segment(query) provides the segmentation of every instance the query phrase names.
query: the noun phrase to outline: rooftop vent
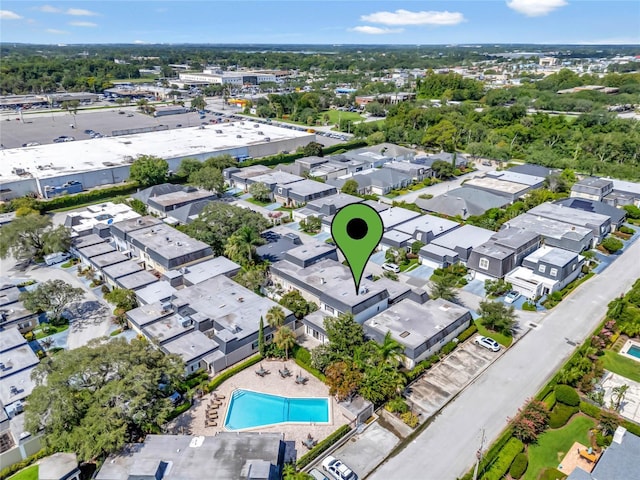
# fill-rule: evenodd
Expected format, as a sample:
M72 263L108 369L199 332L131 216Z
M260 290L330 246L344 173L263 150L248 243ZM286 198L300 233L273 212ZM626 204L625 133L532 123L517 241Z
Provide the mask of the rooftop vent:
M236 138L242 138L242 135L238 134L237 136L236 134Z
M405 338L410 335L410 332L406 331L404 331L399 335L401 338Z

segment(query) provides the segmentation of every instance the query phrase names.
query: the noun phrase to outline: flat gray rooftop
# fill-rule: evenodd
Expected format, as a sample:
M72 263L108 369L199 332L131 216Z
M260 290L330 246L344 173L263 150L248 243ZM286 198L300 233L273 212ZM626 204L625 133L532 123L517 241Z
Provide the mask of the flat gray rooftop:
M107 240L103 238L96 234L91 234L83 236L74 238L73 245L76 249L80 249L101 243L105 243Z
M306 196L333 190L333 191L337 191L336 187L317 181L304 179L287 185L285 186L289 189L290 193L296 194L302 196Z
M543 245L525 259L534 262L543 261L552 265L562 267L569 263L578 255L574 252L554 247Z
M593 234L592 230L584 227L575 226L556 220L540 217L525 213L513 218L504 224L514 228L523 228L541 234L541 235L560 240L565 238L575 241L579 241L591 238Z
M165 224L162 223L155 226L133 231L128 234L130 239L138 242L149 250L153 251L161 257L168 260L182 257L201 252L205 252L204 256L211 254L211 249L206 243L196 240L189 236Z
M216 342L200 331L195 330L173 339L163 344L161 347L169 353L180 356L185 363L189 363L198 359L202 358L216 350L219 346ZM149 329L145 327L145 332Z
M105 274L114 280L140 271L143 269L135 261L124 261L124 262L109 266L102 269Z
M117 281L123 288L132 290L136 290L141 288L154 282L158 282L158 278L146 270L143 270L138 272L127 275L118 279Z
M316 211L326 208L333 205L337 209L343 208L344 206L355 203L359 203L363 201L360 197L342 193L338 193L333 195L314 200L307 203L306 207Z
M431 243L449 249L455 249L456 247L467 248L473 248L488 241L495 232L471 225L463 225L458 228L450 231L434 239Z
M246 167L240 168L239 171L236 171L230 174L239 179L246 179L255 177L259 175L267 174L271 172L271 170L269 167L262 165L254 165Z
M265 461L277 465L284 440L284 433L222 432L212 436L200 437L181 435L147 435L144 444L136 444L130 445L118 454L109 456L96 476L96 480L127 480L137 475L150 475L151 479L156 473L161 461L168 463L170 467L164 472L163 480L199 480L215 477L215 480L236 480L247 477L245 469L248 462L258 460Z
M421 305L409 299L405 299L393 305L365 322L366 326L375 329L384 334L389 330L393 338L404 345L415 348L463 316L468 314L470 310L442 299L431 300Z
M383 221L384 229L387 230L394 228L399 225L420 216L420 213L409 210L399 207L392 207L383 211L379 211L380 216Z
M151 215L147 215L147 216L125 220L111 224L111 228L117 230L126 234L133 231L164 223L159 219Z
M2 331L2 335L0 335L0 354L3 354L3 357L0 361L5 361L6 357L4 357L5 352L12 350L19 347L23 345L28 345L27 342L17 328L9 328ZM4 372L0 371L0 376L2 376Z
M130 259L127 256L117 251L116 251L92 257L91 256L91 261L97 268L101 269L113 265L126 262Z
M268 185L272 185L279 184L284 185L296 182L303 180L303 177L295 175L282 171L275 170L271 170L268 172L251 178L252 182L259 182L264 183Z
M177 290L166 280L160 280L136 291L136 295L140 300L146 304L153 304L155 303L171 297Z
M93 245L79 249L79 253L86 258L90 259L93 257L117 251L114 247L107 243L98 243Z
M544 177L537 176L505 170L506 171L492 171L487 173L487 176L499 179L499 180L512 182L520 184L529 185L527 186L535 187L544 183L545 179Z
M193 202L203 199L207 199L216 195L212 192L201 189L197 189L194 191L189 191L189 192L182 190L150 198L150 200L157 204L165 207L182 203Z
M336 250L336 246L323 242L314 241L294 248L286 252L286 256L295 258L304 261L311 260L320 256L326 255Z
M578 209L565 207L561 204L557 204L545 202L528 211L529 214L536 215L573 224L582 226L589 225L600 225L609 221L611 218L605 215Z
M461 225L454 221L431 215L425 214L396 226L395 229L413 236L417 231L428 232L432 232L435 237L439 235L455 229Z
M490 177L476 177L465 182L465 187L472 187L483 188L494 191L508 194L516 196L524 193L530 187L527 185L498 179Z
M219 275L226 275L239 270L240 266L223 256L219 256L202 262L185 267L184 279L192 284L196 284Z
M195 330L193 325L182 326L182 318L177 315L173 315L161 319L144 327L144 331L147 336L151 338L159 345L186 333Z

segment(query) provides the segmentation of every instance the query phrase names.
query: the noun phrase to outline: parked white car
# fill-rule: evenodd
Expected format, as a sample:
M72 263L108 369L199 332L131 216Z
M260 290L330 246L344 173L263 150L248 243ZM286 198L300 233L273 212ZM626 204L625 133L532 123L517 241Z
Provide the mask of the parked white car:
M478 345L488 349L494 352L498 352L500 350L500 346L497 341L489 337L479 335L474 339L474 343Z
M514 303L521 295L516 291L511 291L506 294L505 299L504 298L505 303L510 304Z
M57 252L45 256L44 258L46 265L50 266L68 260L71 256L70 254L63 252Z
M381 268L384 270L394 273L400 273L400 268L397 264L391 263L384 263Z
M358 476L346 465L341 461L332 456L328 456L323 460L322 464L322 468L326 471L336 480L358 480Z

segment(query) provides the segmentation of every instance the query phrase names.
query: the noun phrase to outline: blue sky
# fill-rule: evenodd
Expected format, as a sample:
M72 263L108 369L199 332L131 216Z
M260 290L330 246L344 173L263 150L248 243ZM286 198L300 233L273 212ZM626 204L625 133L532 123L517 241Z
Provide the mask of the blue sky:
M610 43L640 44L640 2L636 0L495 0L441 1L361 0L343 1L333 0L315 1L311 0L277 1L265 0L139 1L133 0L40 2L28 0L3 0L0 6L0 41L5 42L54 44L95 43L222 43L307 44L453 44L486 43L572 43L587 44Z

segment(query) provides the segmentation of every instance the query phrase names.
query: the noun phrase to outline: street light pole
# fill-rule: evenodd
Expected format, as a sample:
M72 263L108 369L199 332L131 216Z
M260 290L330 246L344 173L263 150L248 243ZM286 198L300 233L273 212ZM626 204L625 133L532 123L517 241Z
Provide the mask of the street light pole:
M485 440L485 432L483 428L482 431L481 443L480 447L476 453L476 459L477 457L476 463L474 469L473 480L477 480L479 465L482 459L482 453Z

